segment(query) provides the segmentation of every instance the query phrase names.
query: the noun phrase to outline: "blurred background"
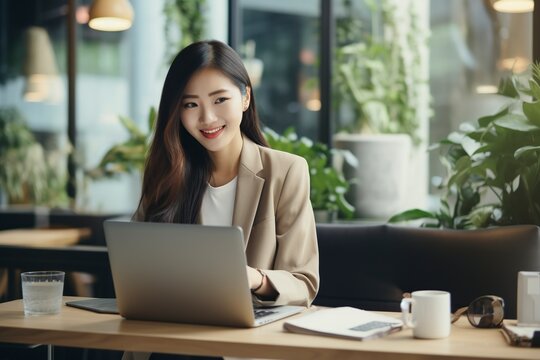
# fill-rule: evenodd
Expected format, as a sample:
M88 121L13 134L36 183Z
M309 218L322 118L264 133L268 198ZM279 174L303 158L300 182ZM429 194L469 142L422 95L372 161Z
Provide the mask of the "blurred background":
M518 13L498 8L492 0L421 0L412 2L348 0L197 0L111 1L126 4L131 8L120 15L130 24L128 29L117 31L101 31L89 26L91 8L98 0L0 0L0 106L2 126L19 121L29 129L29 134L5 130L0 147L2 152L34 139L38 146L26 146L25 155L1 158L0 202L3 207L27 205L69 209L86 213L132 213L139 199L140 174L136 161L125 165L127 170L110 177L95 171L106 152L117 144L144 139L149 130L150 109L158 106L162 84L172 56L191 41L210 38L226 41L242 55L252 78L261 118L265 125L280 133L292 126L299 135L333 146L332 135L342 131L355 131L355 110L351 98L346 96L341 70L348 45L364 44L363 54L376 50L377 40L394 34L412 77L422 91L415 95L418 171L406 182L412 196L407 205L430 206L437 197L436 183L445 173L436 153L425 151L429 144L445 137L462 123L495 112L504 102L496 92L500 78L512 72L524 72L533 59L533 18L539 19L533 1Z

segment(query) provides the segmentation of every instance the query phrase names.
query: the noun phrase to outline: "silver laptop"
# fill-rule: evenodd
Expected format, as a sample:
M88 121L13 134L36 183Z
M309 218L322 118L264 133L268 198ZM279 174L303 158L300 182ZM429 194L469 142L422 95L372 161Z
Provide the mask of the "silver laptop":
M301 312L305 307L297 306L284 306L261 308L253 308L246 269L242 228L162 223L134 222L118 220L106 220L104 227L119 314L126 318L130 319L246 327L255 327Z

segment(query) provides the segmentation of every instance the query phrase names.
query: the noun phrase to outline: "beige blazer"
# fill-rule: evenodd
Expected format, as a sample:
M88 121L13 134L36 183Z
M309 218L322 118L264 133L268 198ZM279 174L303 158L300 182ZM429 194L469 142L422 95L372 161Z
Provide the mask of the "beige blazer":
M309 169L305 159L295 155L259 146L244 136L244 141L241 154L233 218L233 224L242 227L246 246L246 258L249 266L262 269L279 295L274 301L262 301L254 296L254 302L263 305L310 305L317 293L319 286L318 251L315 222L310 197Z
M249 266L263 270L279 295L271 301L260 299L253 295L253 302L260 305L310 305L317 293L319 287L318 254L315 221L310 199L309 168L304 158L291 154L259 146L244 136L238 176L233 217L233 225L240 226L243 230L247 262ZM144 218L142 209L138 209L132 219L139 220Z

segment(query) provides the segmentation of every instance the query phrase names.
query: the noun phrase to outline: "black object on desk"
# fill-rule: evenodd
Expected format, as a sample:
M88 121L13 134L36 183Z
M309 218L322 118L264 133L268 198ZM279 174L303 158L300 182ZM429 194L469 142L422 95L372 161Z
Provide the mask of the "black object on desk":
M118 314L118 310L116 300L115 298L93 298L91 299L77 300L65 302L67 306L69 306L91 311L99 313Z
M531 340L531 347L540 347L540 331L535 331Z

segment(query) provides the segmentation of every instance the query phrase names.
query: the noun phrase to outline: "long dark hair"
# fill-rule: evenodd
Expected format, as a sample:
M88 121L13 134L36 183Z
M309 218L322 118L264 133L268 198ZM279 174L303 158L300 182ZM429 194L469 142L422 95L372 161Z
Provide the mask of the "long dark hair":
M197 223L204 192L211 175L213 165L206 149L186 131L181 122L181 100L186 85L194 73L204 68L215 68L231 79L244 95L247 86L250 90L250 100L249 107L243 114L240 127L242 133L254 142L263 146L268 146L261 131L251 84L248 74L239 55L230 46L218 41L200 41L187 46L174 59L166 77L161 97L155 131L146 161L143 179L141 198L139 202L139 212L145 216L140 220L158 222Z

